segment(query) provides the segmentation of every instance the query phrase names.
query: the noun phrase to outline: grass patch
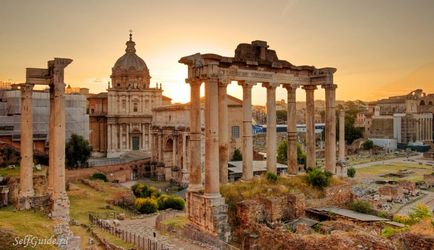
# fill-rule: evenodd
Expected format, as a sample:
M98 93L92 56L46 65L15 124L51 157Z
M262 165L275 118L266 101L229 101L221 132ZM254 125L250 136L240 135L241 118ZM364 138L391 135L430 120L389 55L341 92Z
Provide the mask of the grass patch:
M188 220L186 216L175 216L171 218L161 222L161 224L170 226L175 227L181 227L187 224L188 222Z
M6 168L0 168L0 176L4 176L2 177L9 176L19 176L20 172L20 168L21 167L17 166L14 168L10 168L4 167ZM41 166L41 170L37 170L36 168L33 168L33 174L36 175L45 175L47 168L46 166Z
M132 214L126 210L116 206L112 206L112 209L107 209L106 207L109 201L113 199L116 194L120 189L124 190L126 188L110 186L110 183L105 183L101 181L95 181L97 186L101 190L106 190L103 192L97 191L90 187L81 183L70 183L70 191L69 189L68 194L70 201L70 213L71 217L81 223L87 224L89 223L88 216L89 212L98 213L124 213L128 215Z
M414 182L418 181L423 180L423 175L428 174L432 172L432 166L415 164L413 163L387 163L389 164L384 164L369 166L370 167L358 168L357 171L358 175L356 176L359 178L363 178L382 175L392 173L396 173L400 170L405 169L416 172L414 173L402 178L394 177L381 177L385 179L397 181L402 180L406 180Z
M125 249L136 249L135 245L130 243L128 243L119 238L114 235L110 233L105 231L98 227L94 227L93 230L100 238L102 238L115 245L121 247Z
M23 237L26 235L32 235L37 237L41 239L48 239L53 236L53 230L54 222L50 219L43 212L39 211L15 211L15 207L9 206L4 208L0 209L0 228L7 230L19 237ZM34 249L57 249L54 245L39 245ZM11 243L15 242L14 239L11 239Z

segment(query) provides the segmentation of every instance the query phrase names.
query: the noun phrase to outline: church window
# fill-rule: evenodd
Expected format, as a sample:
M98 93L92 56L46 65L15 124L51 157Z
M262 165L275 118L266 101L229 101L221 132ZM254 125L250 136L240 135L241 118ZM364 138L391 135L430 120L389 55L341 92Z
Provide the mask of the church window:
M240 138L240 127L238 126L232 126L232 132L231 130L232 137L233 139L238 138Z

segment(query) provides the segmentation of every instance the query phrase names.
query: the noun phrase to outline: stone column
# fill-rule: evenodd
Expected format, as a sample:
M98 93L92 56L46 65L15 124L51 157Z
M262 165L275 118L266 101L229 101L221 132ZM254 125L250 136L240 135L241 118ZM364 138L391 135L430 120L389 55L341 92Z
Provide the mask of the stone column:
M307 167L314 168L316 167L316 150L315 152L316 145L315 122L315 117L314 96L314 92L317 88L316 85L306 85L302 88L306 91L306 152L306 159Z
M288 144L288 153L287 151L288 159L288 174L297 174L298 169L297 154L297 141L296 118L296 89L299 87L296 85L283 85L287 90L287 122Z
M201 119L200 96L200 91L201 81L196 79L190 81L191 100L190 121L190 143L191 151L189 169L189 182L188 191L198 191L202 188L201 165Z
M218 131L219 131L218 88L218 80L213 78L205 80L205 196L208 198L215 198L220 197L219 188L219 136Z
M219 134L219 171L220 183L224 184L228 182L228 172L229 150L228 119L228 110L227 89L227 85L231 82L223 80L218 82L218 102Z
M163 162L163 158L162 145L162 130L161 132L159 128L158 135L158 160L159 162Z
M183 132L182 135L182 183L188 183L188 175L187 158L187 151L186 142L187 136L185 132Z
M50 195L53 191L55 167L53 161L54 158L52 150L49 150L49 159L48 176L48 180L47 191ZM49 119L49 124L53 124L54 122L55 117L54 106L54 87L50 86L49 90L50 96L50 107L49 112L50 110ZM54 130L49 128L48 133L49 145L49 149L55 147L55 142Z
M176 154L177 148L177 136L175 131L173 132L172 145L172 167L177 166Z
M248 180L252 179L253 175L253 148L252 125L252 99L251 95L252 91L252 87L257 83L250 81L239 81L239 85L243 86L243 144L242 148L243 166L243 171L242 180Z
M333 84L330 84L321 86L325 89L325 102L326 106L325 121L325 169L330 172L334 174L336 173L335 168L336 170L336 125L335 102L335 90L337 85Z
M345 162L345 112L342 108L339 113L339 161L344 162Z
M53 63L53 76L54 98L54 113L55 111L54 123L50 124L49 129L54 129L54 133L56 136L54 148L49 149L53 150L54 160L53 164L55 169L53 192L51 197L53 201L53 205L51 213L51 217L60 219L69 220L69 200L66 192L65 181L65 114L65 99L64 95L65 91L64 74L64 68L73 60L55 59Z
M30 205L29 198L34 195L33 180L33 146L32 101L32 96L33 84L26 83L21 85L21 126L20 149L21 153L20 170L19 202L18 209L31 209Z
M278 85L278 83L264 83L261 85L267 89L267 101L266 105L267 111L267 130L266 134L267 160L266 164L268 172L277 173L276 144L277 133L276 128L276 88Z

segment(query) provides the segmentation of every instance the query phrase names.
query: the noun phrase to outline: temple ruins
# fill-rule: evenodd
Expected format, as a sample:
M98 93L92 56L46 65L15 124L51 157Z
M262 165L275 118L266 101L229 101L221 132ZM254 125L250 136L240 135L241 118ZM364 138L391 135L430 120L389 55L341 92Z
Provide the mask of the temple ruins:
M56 59L48 61L48 69L32 68L26 68L26 82L18 85L21 91L21 141L20 145L21 149L20 177L19 196L17 206L18 210L25 210L33 207L34 194L33 181L33 138L32 115L32 93L34 85L45 85L49 87L50 99L49 134L49 156L48 179L48 185L47 189L50 197L50 217L64 221L69 221L69 201L65 187L65 95L64 68L70 64L73 60L65 58L54 58Z
M315 150L314 93L319 85L325 90L326 109L325 146L325 169L336 174L336 145L335 94L337 85L332 81L336 68L316 68L312 66L296 66L284 60L279 60L275 51L270 49L266 41L254 41L250 44L239 44L235 51L235 57L226 57L214 54L195 54L181 58L179 62L188 66L188 77L186 81L191 87L190 141L191 153L189 165L189 182L187 198L187 214L190 224L198 229L227 241L230 235L227 222L227 207L219 191L220 183L225 183L227 171L228 154L227 97L226 88L233 80L243 87L243 141L242 145L243 163L243 180L249 180L253 178L252 100L252 87L260 82L267 91L267 155L273 157L267 157L267 170L276 173L276 108L275 104L276 88L280 86L287 89L288 97L288 173L297 174L296 107L296 90L300 87L306 91L307 110L306 115L307 133L307 167L316 167ZM201 175L201 151L200 86L205 83L205 177L203 190Z

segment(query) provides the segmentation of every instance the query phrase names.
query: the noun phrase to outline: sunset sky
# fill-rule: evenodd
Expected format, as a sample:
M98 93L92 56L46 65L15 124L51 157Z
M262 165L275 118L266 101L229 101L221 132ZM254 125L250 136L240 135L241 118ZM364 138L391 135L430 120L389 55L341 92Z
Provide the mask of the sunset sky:
M178 63L179 58L198 52L233 56L236 45L257 40L264 40L276 51L279 58L297 65L313 65L317 67L336 67L335 81L338 86L337 99L355 99L370 100L396 94L403 94L417 88L423 88L426 92L434 93L434 0L353 0L276 0L270 1L242 0L197 1L102 0L76 1L56 0L48 1L0 0L0 81L24 82L26 67L46 67L46 61L55 57L68 57L75 61L66 69L65 82L75 87L87 87L94 93L105 91L111 73L111 69L118 57L123 55L129 29L133 29L133 39L136 43L137 54L145 60L152 76L151 87L157 82L163 83L164 93L176 102L185 102L189 100L189 86L183 82L187 74L187 67ZM253 90L254 104L265 104L266 89L256 86ZM229 93L237 97L242 96L240 87L232 83L229 87ZM279 87L277 99L286 98L286 91ZM298 100L304 100L304 91L298 90ZM323 89L316 91L317 98L323 98Z

